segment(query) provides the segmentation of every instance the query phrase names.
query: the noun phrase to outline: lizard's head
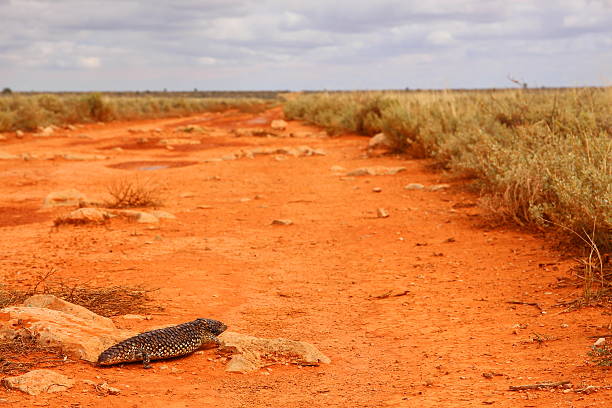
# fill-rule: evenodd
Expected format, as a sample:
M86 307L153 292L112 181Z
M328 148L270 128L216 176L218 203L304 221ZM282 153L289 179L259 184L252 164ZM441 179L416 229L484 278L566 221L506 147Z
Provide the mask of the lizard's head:
M219 321L212 319L198 318L197 320L205 329L209 331L216 336L220 334L226 330L227 326L223 323Z

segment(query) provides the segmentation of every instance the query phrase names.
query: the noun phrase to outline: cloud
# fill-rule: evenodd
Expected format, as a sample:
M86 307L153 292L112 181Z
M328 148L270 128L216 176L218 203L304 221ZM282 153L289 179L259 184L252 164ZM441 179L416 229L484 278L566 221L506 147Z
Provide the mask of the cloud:
M161 0L34 0L15 2L0 0L3 29L0 33L0 76L12 88L36 86L48 89L47 84L53 82L61 89L91 89L96 85L110 90L117 87L138 88L234 88L403 87L409 82L411 87L473 86L506 85L505 75L516 66L525 70L525 79L531 83L558 85L593 84L612 77L610 41L612 37L612 0L526 0L510 2L505 0L270 0L176 0L172 2ZM572 77L548 75L542 64L547 67L572 64ZM80 71L82 76L67 76L71 81L57 82L58 71ZM95 73L95 83L91 83L87 73ZM593 65L598 67L597 79L593 77Z

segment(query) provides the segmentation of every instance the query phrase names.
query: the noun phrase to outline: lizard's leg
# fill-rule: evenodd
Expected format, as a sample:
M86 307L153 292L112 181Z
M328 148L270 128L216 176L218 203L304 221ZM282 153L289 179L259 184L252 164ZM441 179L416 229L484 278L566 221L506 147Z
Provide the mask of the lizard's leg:
M143 367L144 369L148 369L152 368L151 364L150 363L150 356L148 352L144 350L141 350L140 352L142 356L143 363Z
M202 345L210 344L212 343L216 345L216 346L220 346L221 344L220 340L214 335L211 333L207 334L202 337Z

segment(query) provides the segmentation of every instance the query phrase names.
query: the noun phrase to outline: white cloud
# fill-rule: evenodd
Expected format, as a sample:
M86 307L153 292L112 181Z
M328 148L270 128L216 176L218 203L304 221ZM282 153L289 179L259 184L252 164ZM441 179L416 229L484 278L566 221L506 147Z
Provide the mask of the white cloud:
M101 64L100 58L96 57L79 57L78 60L78 66L85 68L98 68L102 65Z
M170 2L159 0L34 0L14 2L0 1L3 28L0 33L0 78L14 89L36 87L48 89L48 83L56 83L59 89L72 87L112 89L118 86L134 89L185 88L248 88L335 87L366 86L403 87L407 82L412 87L444 86L449 77L453 86L506 85L506 71L518 65L524 69L526 82L556 85L601 84L600 76L612 78L612 66L596 78L591 78L593 61L603 67L612 57L609 45L612 32L612 0L378 0L258 0L177 0ZM73 74L64 82L57 82L58 71L80 70L83 81L95 74L95 83L77 83ZM572 76L546 73L546 67L566 66L571 58ZM379 66L387 68L385 74L376 74Z

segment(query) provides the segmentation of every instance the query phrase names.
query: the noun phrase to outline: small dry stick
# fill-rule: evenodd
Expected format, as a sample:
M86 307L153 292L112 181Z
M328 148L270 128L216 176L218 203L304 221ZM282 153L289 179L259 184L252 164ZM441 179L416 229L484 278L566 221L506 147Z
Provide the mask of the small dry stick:
M508 390L514 391L529 390L533 390L549 388L555 388L566 385L572 383L569 381L560 381L556 382L538 383L535 384L515 386L510 386Z
M533 306L539 309L540 310L542 310L541 306L537 303L533 302L525 302L512 300L510 301L505 302L509 304L526 305Z

